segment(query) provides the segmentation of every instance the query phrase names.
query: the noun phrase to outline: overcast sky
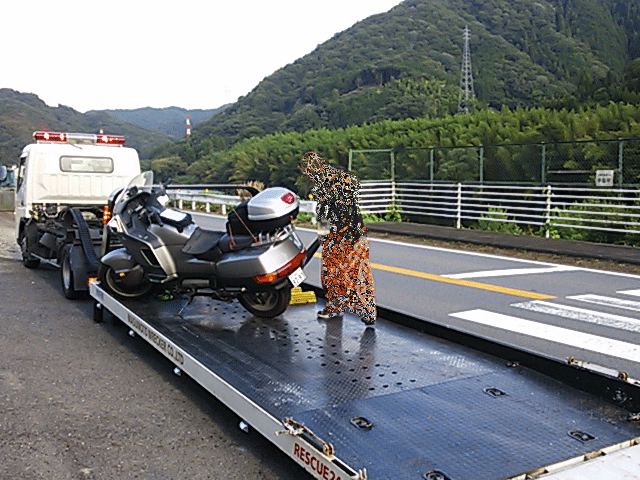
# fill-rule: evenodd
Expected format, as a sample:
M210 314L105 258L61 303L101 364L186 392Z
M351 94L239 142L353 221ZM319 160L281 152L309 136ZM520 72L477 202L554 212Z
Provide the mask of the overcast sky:
M189 109L218 107L248 93L266 76L310 52L317 46L366 17L389 10L402 0L211 0L152 1L142 0L109 0L102 2L87 0L11 0L3 3L0 30L0 87L34 93L51 106L66 105L78 110L176 106Z

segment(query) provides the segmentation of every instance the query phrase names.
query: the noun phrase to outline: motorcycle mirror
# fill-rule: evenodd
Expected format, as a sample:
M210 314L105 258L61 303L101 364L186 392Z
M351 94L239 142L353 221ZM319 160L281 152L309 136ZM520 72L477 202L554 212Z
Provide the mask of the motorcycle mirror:
M157 200L164 208L167 205L170 199L168 195L164 194L157 198Z
M166 190L167 185L171 182L172 178L170 177L168 177L165 181L160 183L158 188L158 192L162 194L163 194L167 191Z

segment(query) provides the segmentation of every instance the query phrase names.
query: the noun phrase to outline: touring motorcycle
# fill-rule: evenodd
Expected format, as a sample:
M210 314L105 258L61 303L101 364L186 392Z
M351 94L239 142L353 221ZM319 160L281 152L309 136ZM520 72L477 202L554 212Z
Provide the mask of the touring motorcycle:
M304 268L320 245L318 237L307 250L297 234L292 221L299 212L299 199L289 190L282 187L267 188L234 208L227 216L226 231L215 231L203 228L194 221L190 213L166 207L169 199L166 192L169 181L159 185L153 185L153 173L149 171L136 176L126 188L113 193L109 200L112 216L107 225L107 235L113 236L123 246L107 253L101 258L98 277L101 285L120 299L137 298L147 295L156 288L178 295L187 295L189 304L195 296L205 296L228 301L236 299L250 312L258 317L271 318L282 314L290 304L292 287L297 286L305 279Z

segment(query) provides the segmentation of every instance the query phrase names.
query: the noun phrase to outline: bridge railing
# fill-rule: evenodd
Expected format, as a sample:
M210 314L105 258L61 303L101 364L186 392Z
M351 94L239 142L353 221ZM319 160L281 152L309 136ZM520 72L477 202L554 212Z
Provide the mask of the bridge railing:
M492 230L491 223L512 224L514 228L543 229L544 236L548 237L563 229L591 230L624 234L640 234L640 189L592 188L547 185L543 186L414 182L383 182L363 182L360 197L362 213L384 215L392 209L415 222L447 224L457 228L474 227Z
M405 219L421 223L432 223L460 228L473 228L521 233L525 230L533 231L546 237L555 236L571 238L571 230L577 230L635 236L640 233L640 189L602 188L587 188L574 186L478 184L380 181L376 182L363 182L360 194L361 213L383 216L393 210L401 214ZM211 212L211 205L221 205L220 213L226 215L228 207L235 207L243 198L236 195L182 191L173 191L168 193L178 207L196 209L197 204L204 205L205 212ZM300 200L300 211L311 215L311 222L315 223L316 202Z

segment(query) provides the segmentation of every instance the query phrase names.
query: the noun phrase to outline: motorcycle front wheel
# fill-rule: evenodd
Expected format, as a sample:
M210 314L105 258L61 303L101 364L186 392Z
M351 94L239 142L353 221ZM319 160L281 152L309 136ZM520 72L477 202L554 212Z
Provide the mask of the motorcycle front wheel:
M291 288L284 287L278 290L259 292L243 292L238 297L240 304L251 313L257 317L266 318L273 318L283 313L287 308L291 300Z
M106 290L118 298L123 299L139 298L145 296L151 292L153 285L141 275L129 274L123 277L119 276L114 269L104 264L100 264L98 276L101 286Z

